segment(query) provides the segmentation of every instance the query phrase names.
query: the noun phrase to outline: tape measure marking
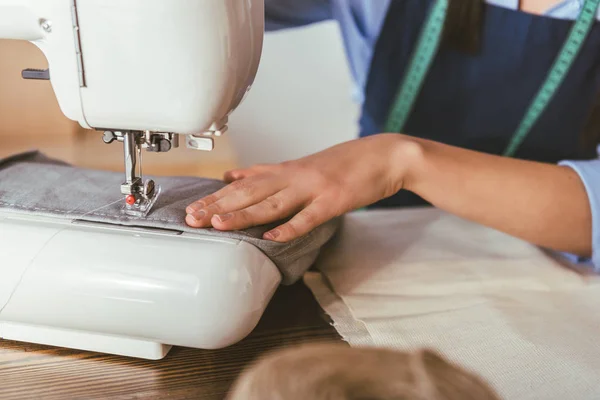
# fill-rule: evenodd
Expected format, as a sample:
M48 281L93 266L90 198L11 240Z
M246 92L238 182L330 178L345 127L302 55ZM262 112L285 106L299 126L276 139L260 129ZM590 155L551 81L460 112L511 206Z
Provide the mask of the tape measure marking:
M600 4L600 0L586 0L581 13L573 26L563 47L552 67L545 82L543 84L526 113L504 153L505 156L510 157L514 156L517 151L543 113L554 96L564 81L583 45L591 29L596 18L597 11Z
M433 4L419 38L413 55L404 78L392 107L386 126L386 132L402 132L438 50L447 14L448 0L435 0ZM582 11L570 31L569 35L540 90L536 95L504 153L508 157L512 157L526 138L535 124L543 113L563 82L583 45L593 25L600 4L600 0L585 0Z
M420 34L415 50L407 70L405 78L398 93L386 125L386 132L401 132L408 118L428 72L437 52L441 39L443 29L447 14L448 0L435 0Z

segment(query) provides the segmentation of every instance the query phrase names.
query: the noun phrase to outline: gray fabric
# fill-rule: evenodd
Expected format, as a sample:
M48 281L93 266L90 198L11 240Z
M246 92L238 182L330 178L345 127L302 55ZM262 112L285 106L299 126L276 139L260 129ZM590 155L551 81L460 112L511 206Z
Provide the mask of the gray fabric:
M305 236L289 243L281 244L263 240L262 235L275 225L263 226L235 232L221 232L211 229L199 230L186 225L184 219L187 205L225 186L222 181L190 177L166 177L154 178L162 188L162 193L147 218L139 218L123 215L121 211L123 197L118 190L125 176L119 173L78 168L49 158L35 151L0 159L0 210L14 212L48 216L72 220L83 220L129 226L136 226L169 229L192 233L200 233L246 241L257 247L276 264L283 276L283 285L294 284L313 264L321 249L336 232L338 221L331 221Z

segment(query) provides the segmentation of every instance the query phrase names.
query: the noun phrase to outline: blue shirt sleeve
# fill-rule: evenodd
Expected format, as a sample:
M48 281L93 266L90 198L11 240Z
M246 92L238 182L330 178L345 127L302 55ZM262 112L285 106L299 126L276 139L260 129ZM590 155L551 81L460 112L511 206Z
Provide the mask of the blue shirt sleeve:
M581 179L586 189L591 209L592 219L592 239L593 253L591 261L595 270L600 273L600 159L586 161L562 161L560 165L569 167L576 171Z
M297 27L332 19L332 7L329 0L265 0L266 31L273 31L286 28Z

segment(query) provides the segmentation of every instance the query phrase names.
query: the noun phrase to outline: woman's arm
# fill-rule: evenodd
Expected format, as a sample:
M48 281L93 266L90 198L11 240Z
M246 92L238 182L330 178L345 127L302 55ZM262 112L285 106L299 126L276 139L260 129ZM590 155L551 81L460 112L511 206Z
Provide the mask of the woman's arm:
M291 220L266 234L265 239L285 242L307 233L327 220L393 195L401 189L412 191L443 210L523 239L540 246L585 257L592 255L592 214L589 194L575 170L568 167L512 159L485 154L397 134L381 134L344 143L305 158L276 165L267 165L229 172L225 178L233 184L212 195L198 201L188 207L186 221L192 227L212 227L222 230L235 230L273 222L292 216ZM597 183L600 188L600 172Z
M592 255L592 216L587 192L577 172L569 167L525 161L480 153L433 142L413 139L419 144L423 152L412 167L410 178L406 181L405 188L414 192L441 209L462 217L501 231L543 247L587 257Z

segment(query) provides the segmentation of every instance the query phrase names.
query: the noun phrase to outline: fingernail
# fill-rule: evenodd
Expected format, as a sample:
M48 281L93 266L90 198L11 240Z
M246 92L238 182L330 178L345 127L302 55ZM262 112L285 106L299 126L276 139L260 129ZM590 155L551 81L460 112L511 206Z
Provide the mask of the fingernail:
M195 212L190 214L193 219L197 221L201 221L206 215L205 211L198 211L200 212Z
M233 214L226 214L224 215L219 215L217 216L218 220L222 223L227 221L231 219L233 216Z
M269 232L268 232L264 235L265 239L270 240L276 240L280 235L281 234L279 230L274 230Z

